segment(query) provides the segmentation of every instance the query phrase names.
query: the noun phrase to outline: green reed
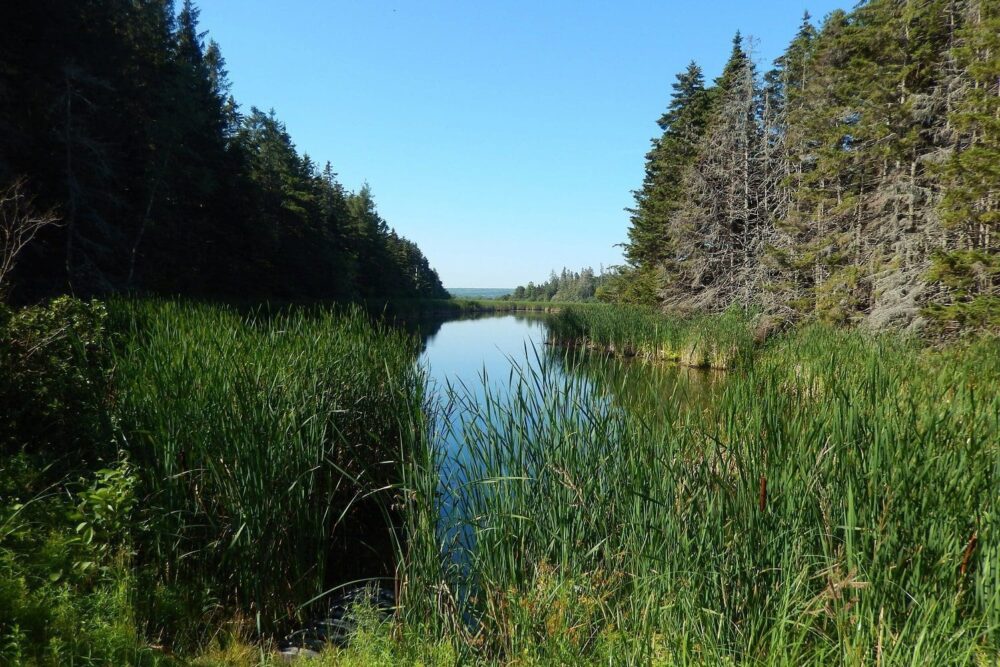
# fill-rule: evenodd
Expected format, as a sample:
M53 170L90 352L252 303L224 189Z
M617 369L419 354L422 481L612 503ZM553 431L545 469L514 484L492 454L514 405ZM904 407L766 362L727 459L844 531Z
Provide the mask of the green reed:
M408 420L421 409L423 379L415 364L416 342L401 333L373 324L359 308L239 312L231 308L172 301L124 300L110 303L116 334L115 371L123 445L140 474L143 493L141 559L158 569L157 578L165 585L203 592L207 604L240 612L267 625L358 569L358 558L394 560L396 553L359 553L349 547L371 541L392 524L389 511L400 476L400 462L421 435Z
M826 665L994 664L1000 657L1000 351L996 339L942 352L923 350L908 340L816 327L779 338L720 383L709 406L686 410L682 394L665 394L662 419L649 420L616 398L628 376L603 383L593 374L555 372L556 361L516 369L508 387L451 391L446 436L462 443L462 454L446 464L445 494L458 499L450 531L415 533L411 547L426 556L409 564L408 582L433 594L437 618L469 661L538 663ZM648 324L620 323L593 312L592 325L626 342L627 325L648 333ZM427 527L441 511L441 497L421 505ZM674 334L658 329L647 340L662 342ZM464 530L472 540L445 539Z
M725 369L747 362L755 343L749 314L733 311L720 315L694 315L683 318L668 318L653 308L638 306L600 304L566 307L553 317L551 326L552 336L560 342L594 348L620 356L678 362L691 367Z

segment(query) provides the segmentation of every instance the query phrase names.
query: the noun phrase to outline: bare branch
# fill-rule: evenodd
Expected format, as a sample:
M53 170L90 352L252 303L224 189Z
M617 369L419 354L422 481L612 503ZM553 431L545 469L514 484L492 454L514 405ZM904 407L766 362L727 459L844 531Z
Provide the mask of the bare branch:
M15 266L18 257L22 250L33 240L40 230L48 226L57 224L58 218L52 210L40 212L35 209L32 198L26 192L26 181L22 178L16 180L0 193L0 297L4 296L9 287L7 281Z

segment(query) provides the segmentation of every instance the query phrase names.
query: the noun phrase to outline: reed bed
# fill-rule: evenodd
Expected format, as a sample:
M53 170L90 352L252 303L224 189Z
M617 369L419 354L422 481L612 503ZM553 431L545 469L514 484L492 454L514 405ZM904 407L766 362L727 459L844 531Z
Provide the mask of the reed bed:
M439 632L451 637L464 661L493 664L992 665L1000 658L1000 349L995 338L946 352L930 352L907 340L815 327L778 339L714 390L711 405L685 410L683 395L663 395L665 419L651 420L623 406L614 393L628 379L602 383L585 374L556 372L552 358L515 368L505 388L452 389L438 439L462 445L453 457L438 452L433 474L444 474L441 488L418 491L425 530L413 534L407 585L428 592ZM592 313L588 322L610 341L628 340L628 330L610 314ZM663 331L642 320L634 325L649 345L682 339L683 329ZM443 515L447 523L436 532L425 529Z
M115 376L122 445L141 477L142 513L140 561L156 569L155 586L163 591L150 613L154 626L170 613L171 597L200 596L175 614L190 615L192 602L201 606L200 612L240 613L259 626L270 627L329 586L360 574L364 563L382 563L391 571L399 545L391 531L392 486L400 481L400 460L409 456L421 434L410 425L422 406L423 379L415 364L416 342L403 334L371 323L360 308L237 312L232 308L173 301L121 300L109 304L116 334Z
M554 340L561 344L585 347L618 356L677 362L689 367L723 369L732 368L749 362L755 343L755 327L751 315L740 311L732 311L719 315L694 315L683 318L669 318L653 308L641 306L615 305L599 305L587 307L573 306L562 309L552 319L550 327Z

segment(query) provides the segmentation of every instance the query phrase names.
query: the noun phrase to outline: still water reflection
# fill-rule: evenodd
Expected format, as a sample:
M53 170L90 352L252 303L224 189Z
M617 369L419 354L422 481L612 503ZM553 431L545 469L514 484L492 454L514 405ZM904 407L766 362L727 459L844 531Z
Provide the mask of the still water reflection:
M543 354L546 349L547 328L545 315L529 313L498 316L482 316L443 322L431 333L425 328L425 345L421 360L428 370L432 388L442 389L448 384L465 386L472 390L480 386L484 372L494 385L509 377L512 362L537 367L538 359L533 351Z
M428 371L431 393L443 397L451 386L481 397L484 392L484 379L488 380L494 396L509 388L513 366L536 371L542 363L548 364L552 372L559 375L571 373L602 389L616 404L654 423L671 417L669 411L679 409L700 409L707 406L721 384L723 374L667 364L654 365L609 358L599 354L570 354L564 349L547 345L549 315L537 313L520 313L497 315L482 315L450 320L429 319L411 324L420 334L424 344L420 362Z
M460 566L460 554L470 552L473 533L463 494L471 477L480 476L476 466L485 458L481 451L471 456L461 432L478 420L490 420L493 428L503 428L496 403L524 399L524 392L556 391L570 375L586 393L595 392L604 406L625 410L653 426L676 423L677 411L702 409L709 404L720 383L720 376L670 365L650 365L607 358L598 354L572 354L561 348L547 345L549 316L542 314L483 315L449 320L426 320L409 323L420 333L424 346L420 361L427 371L430 397L438 407L434 440L437 449L440 480L438 491L442 537ZM537 378L543 367L550 383L525 382L518 387L518 371ZM506 470L504 475L532 475L532 470ZM573 415L567 415L567 426L573 422Z

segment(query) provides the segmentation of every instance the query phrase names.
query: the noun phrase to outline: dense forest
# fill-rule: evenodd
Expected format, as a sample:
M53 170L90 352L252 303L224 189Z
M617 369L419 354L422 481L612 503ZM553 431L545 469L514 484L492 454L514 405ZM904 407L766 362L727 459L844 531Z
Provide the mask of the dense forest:
M586 267L578 272L570 270L564 267L560 273L551 272L549 279L539 284L530 281L527 285L519 286L511 293L499 298L506 300L555 301L564 302L584 302L597 300L602 296L602 292L611 275L602 271L597 275L591 267Z
M795 320L810 315L833 323L861 323L876 327L917 327L930 322L945 330L1000 327L1000 3L990 0L871 0L850 11L834 11L816 28L807 14L795 38L768 72L757 71L750 43L737 34L723 74L709 85L695 63L677 76L669 106L658 122L661 131L647 155L645 178L636 195L625 252L627 267L609 289L618 300L659 304L672 311L720 311L734 306L753 307Z
M360 298L376 296L447 296L436 273L415 244L396 233L378 213L370 188L346 192L330 164L320 165L297 151L284 124L271 112L242 108L233 100L220 47L198 27L198 9L186 0L177 12L172 0L41 0L0 3L0 199L5 234L13 238L15 222L35 221L34 242L22 227L5 248L24 246L15 268L7 256L2 267L18 301L31 301L54 293L101 294L123 290L232 298Z

